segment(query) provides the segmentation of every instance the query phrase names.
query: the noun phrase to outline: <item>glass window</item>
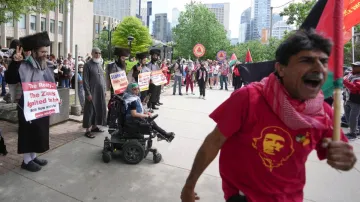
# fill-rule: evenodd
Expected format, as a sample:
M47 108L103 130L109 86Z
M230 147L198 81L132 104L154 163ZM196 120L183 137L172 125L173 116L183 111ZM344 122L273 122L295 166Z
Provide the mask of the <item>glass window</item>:
M55 5L56 5L53 10L55 12L56 12L58 5L57 7L57 3L56 0L53 0L54 4Z
M42 16L41 21L41 31L46 31L46 18L43 18Z
M58 28L58 34L61 34L62 36L63 32L63 22L61 21L59 21Z
M30 28L31 30L35 30L36 32L36 16L35 15L31 15L30 18Z
M64 3L60 3L59 6L59 13L63 13L64 11Z
M96 34L98 34L100 30L100 28L99 23L96 23L95 26L95 30Z
M12 13L7 13L6 16L10 18L8 22L5 24L9 27L13 27L14 25L14 19L11 17L13 16Z
M18 25L20 29L26 29L26 15L25 14L21 14L18 22Z
M55 20L50 20L50 33L55 33Z

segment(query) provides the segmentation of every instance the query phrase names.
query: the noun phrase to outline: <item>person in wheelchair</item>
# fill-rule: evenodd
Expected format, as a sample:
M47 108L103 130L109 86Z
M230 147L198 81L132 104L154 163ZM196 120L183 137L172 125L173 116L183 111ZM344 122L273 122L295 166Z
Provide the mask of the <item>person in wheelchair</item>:
M127 88L126 92L124 93L123 98L125 104L126 116L125 127L127 131L131 130L131 132L139 134L150 134L150 130L152 129L159 133L158 137L167 141L170 142L175 138L175 134L171 132L169 133L164 130L157 125L154 121L154 117L151 117L151 113L145 113L144 109L139 96L140 92L139 87L137 83L130 83Z

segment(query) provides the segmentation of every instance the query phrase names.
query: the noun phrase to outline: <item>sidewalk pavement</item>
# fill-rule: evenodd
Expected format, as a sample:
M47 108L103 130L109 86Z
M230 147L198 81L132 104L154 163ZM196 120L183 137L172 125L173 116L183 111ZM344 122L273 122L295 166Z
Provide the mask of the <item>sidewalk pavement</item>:
M30 173L16 167L7 172L0 175L0 202L42 201L60 202L69 201L98 201L105 202L120 201L143 202L147 201L156 202L162 202L179 201L180 192L191 167L197 151L206 136L213 128L215 124L208 116L219 104L229 97L230 92L215 90L207 90L207 100L200 99L196 96L172 96L172 90L167 90L160 99L164 104L158 112L159 117L156 121L158 125L169 131L175 132L176 137L172 143L158 142L154 145L163 156L163 160L158 164L153 163L151 154L138 165L127 165L119 158L115 158L108 164L102 163L101 154L104 138L109 135L105 132L94 139L83 138L82 133L72 138L80 137L43 155L48 160L50 164L37 173ZM316 154L312 152L307 161L307 184L305 188L305 201L328 202L357 202L360 198L360 163L357 163L356 168L349 172L340 172L331 168L324 162L317 160ZM204 202L215 202L224 201L218 167L218 156L205 171L199 181L196 190ZM73 125L68 124L58 130L63 130L59 136L50 135L55 139L62 139L65 143L68 136L66 130ZM360 141L352 143L356 153L360 155ZM52 128L52 133L56 130Z

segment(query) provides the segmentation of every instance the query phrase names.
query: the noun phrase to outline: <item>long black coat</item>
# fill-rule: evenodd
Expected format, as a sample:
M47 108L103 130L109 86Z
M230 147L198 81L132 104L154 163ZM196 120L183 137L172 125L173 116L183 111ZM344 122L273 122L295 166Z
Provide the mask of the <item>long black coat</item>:
M30 121L26 121L23 111L24 102L24 98L22 94L17 107L18 113L19 126L18 133L18 154L29 153L41 153L46 152L49 148L49 124L50 120L49 117L45 117L37 119ZM23 68L27 70L22 72L28 72L27 75L34 75L30 78L38 80L43 80L51 82L55 82L53 72L53 68L49 66L47 69L43 70L29 68L29 66L25 66L23 62L18 62L12 61L9 66L6 76L6 82L10 84L15 84L21 82L21 76L20 78L19 68Z

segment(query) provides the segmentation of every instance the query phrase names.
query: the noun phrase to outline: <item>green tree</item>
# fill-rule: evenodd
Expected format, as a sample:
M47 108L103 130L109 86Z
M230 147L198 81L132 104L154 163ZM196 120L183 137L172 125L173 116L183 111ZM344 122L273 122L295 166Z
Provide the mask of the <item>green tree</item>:
M316 2L316 0L303 0L303 2L293 3L289 4L289 6L285 8L284 9L280 14L280 16L286 16L288 17L287 22L287 24L292 25L296 25L294 26L299 27L304 21L308 15L311 9L314 5Z
M117 27L115 31L113 32L112 37L112 43L114 46L127 47L128 47L128 37L130 36L134 37L134 39L131 44L131 50L132 56L139 52L143 52L148 51L149 47L152 45L152 41L151 36L147 27L142 25L142 23L138 18L134 17L127 17L123 19L123 20Z
M277 48L280 44L281 40L275 38L271 38L268 44L262 44L260 41L256 40L249 41L245 43L237 44L239 45L234 46L230 52L234 52L236 55L239 61L245 61L247 50L250 50L252 57L253 61L256 62L261 62L265 61L274 60L275 58L275 52Z
M93 47L97 47L101 50L102 54L102 56L104 59L108 59L109 53L109 39L108 32L106 31L101 31L99 38L93 40ZM111 54L113 51L113 46L111 46L111 50L110 48Z
M0 24L5 23L14 19L17 20L19 19L21 14L34 12L35 13L45 13L53 9L56 5L54 1L44 0L0 0Z
M183 57L188 57L189 55L193 58L194 56L192 51L194 46L198 43L200 43L204 45L206 49L206 54L205 52L204 58L215 58L216 54L219 50L228 50L230 47L230 42L227 38L223 25L220 24L213 13L202 4L200 3L191 2L185 6L185 12L181 12L179 19L179 23L173 30L173 38L176 44L175 49L177 54Z

